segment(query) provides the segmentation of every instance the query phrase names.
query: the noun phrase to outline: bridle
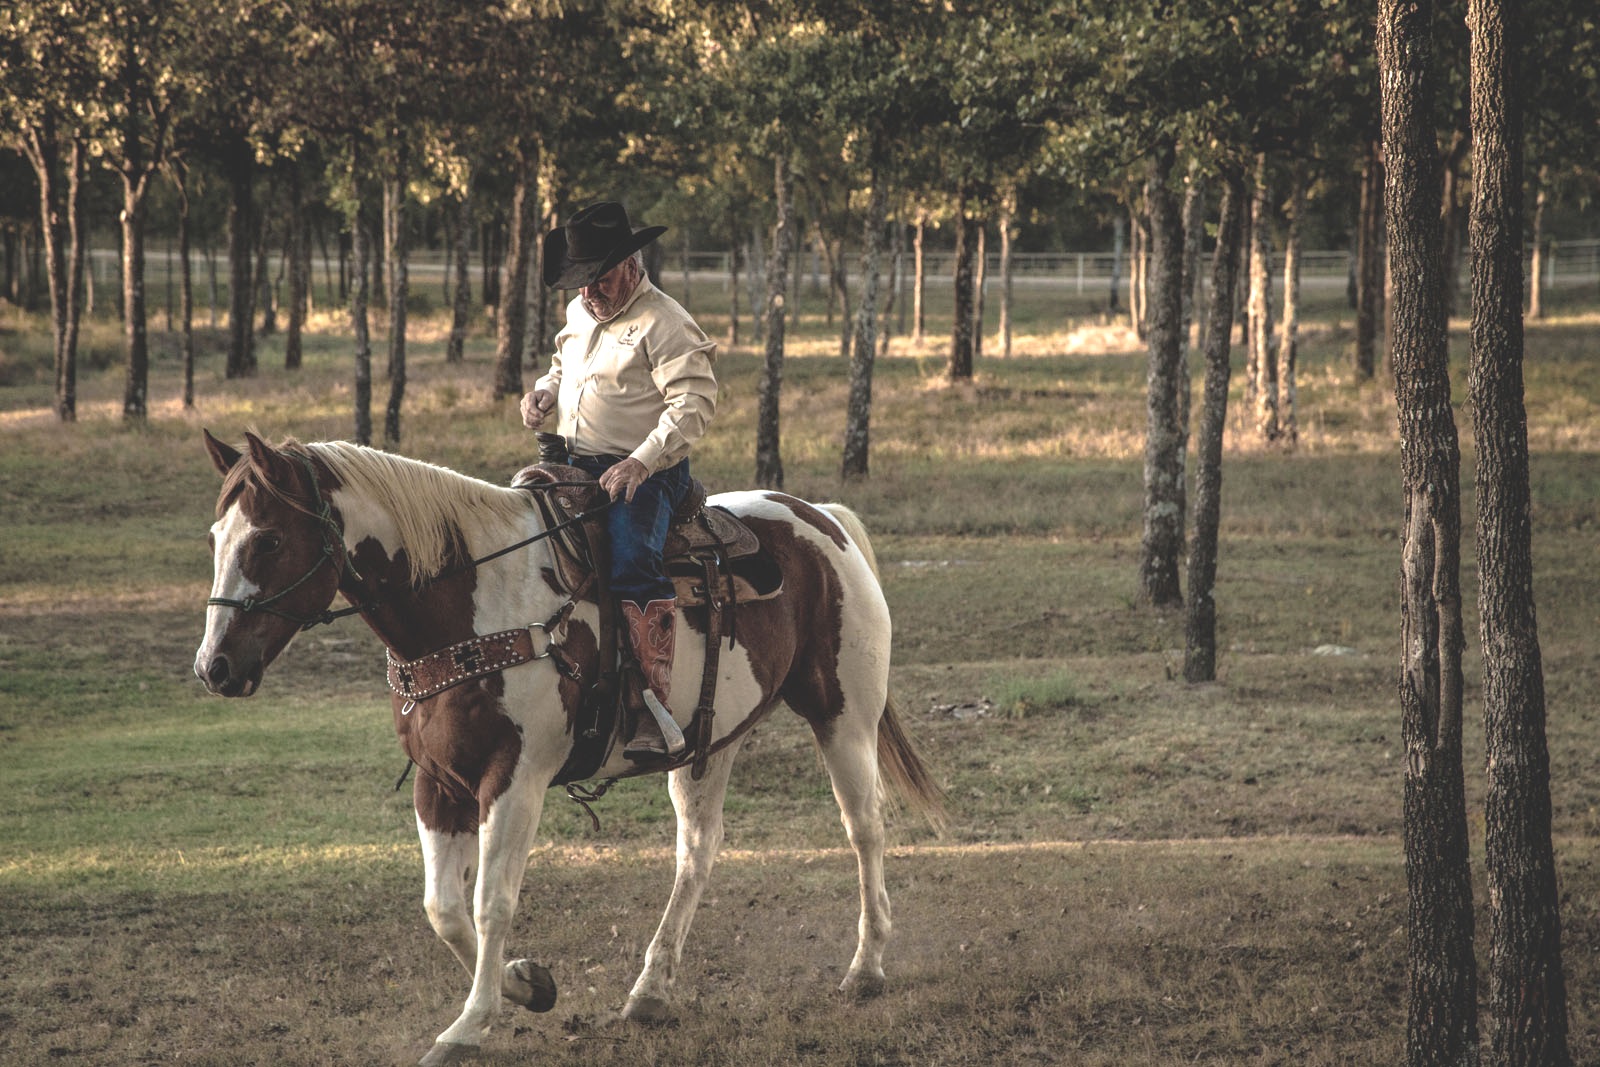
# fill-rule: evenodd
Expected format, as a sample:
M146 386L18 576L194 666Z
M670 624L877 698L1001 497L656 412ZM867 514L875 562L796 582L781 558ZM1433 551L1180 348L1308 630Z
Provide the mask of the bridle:
M304 574L281 590L267 597L248 596L242 600L222 597L209 597L206 605L231 607L247 615L259 611L293 621L302 632L320 624L330 623L345 615L357 613L357 607L336 612L329 610L310 616L297 615L274 606L307 582L326 564L331 563L336 556L343 556L337 572L342 575L346 569L359 581L360 576L351 563L343 539L343 529L333 515L330 502L320 493L315 470L308 456L297 456L305 466L316 510L313 516L318 520L323 536L321 553Z
M337 572L341 577L347 570L358 582L363 580L351 562L349 552L345 546L343 528L333 514L331 504L320 492L316 472L309 456L299 453L297 457L305 467L316 510L312 516L318 520L323 536L321 552L305 573L280 591L265 597L250 596L243 599L209 597L206 604L233 608L245 615L263 611L295 623L301 632L367 611L385 599L383 594L339 610L328 609L309 615L298 615L274 606L311 579L326 564L331 564L336 557L340 558ZM611 507L615 501L608 499L603 504L548 527L539 533L485 555L444 570L426 579L425 585L475 568L594 518ZM547 490L576 487L593 487L591 482L558 481L525 486L529 489Z

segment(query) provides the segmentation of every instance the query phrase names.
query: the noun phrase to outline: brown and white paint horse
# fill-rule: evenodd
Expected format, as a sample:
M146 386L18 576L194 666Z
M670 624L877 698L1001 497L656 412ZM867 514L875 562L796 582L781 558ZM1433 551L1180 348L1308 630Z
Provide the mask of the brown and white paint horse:
M224 479L213 526L214 586L194 670L212 693L252 696L267 668L303 626L324 618L337 593L351 601L396 658L410 660L476 636L527 626L588 675L597 656L598 609L582 601L548 634L531 621L556 619L568 599L555 582L547 540L474 567L471 561L541 532L539 512L526 495L431 465L343 442L270 445L250 434L243 454L206 433L206 447ZM858 519L843 506L811 504L779 493L743 492L714 497L752 528L783 570L784 592L773 600L740 605L735 651L721 650L714 724L718 747L698 782L683 768L667 775L678 825L675 886L622 1015L639 1021L665 1017L681 951L722 838L722 810L729 772L744 731L780 703L800 714L814 731L859 867L861 909L856 952L840 988L860 995L882 987L882 956L891 925L884 875L883 790L891 787L915 808L936 814L940 796L887 703L891 625L870 545ZM394 724L403 750L418 765L413 802L426 868L424 906L432 926L473 978L461 1015L442 1032L423 1064L451 1063L468 1057L483 1043L504 999L544 1011L554 1002L547 971L528 960L504 961L505 942L548 787L572 749L579 687L545 658L485 676L415 704L393 697ZM706 644L681 611L672 692L698 693ZM615 745L596 778L632 770ZM684 727L692 698L673 701ZM473 899L465 891L475 869Z

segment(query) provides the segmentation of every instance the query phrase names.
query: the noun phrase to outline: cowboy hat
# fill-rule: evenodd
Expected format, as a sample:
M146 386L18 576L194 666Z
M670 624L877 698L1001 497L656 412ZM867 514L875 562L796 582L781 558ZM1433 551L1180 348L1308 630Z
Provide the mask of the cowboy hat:
M618 202L608 201L594 204L574 214L564 226L551 231L545 236L544 250L543 281L547 287L562 290L573 290L588 286L625 259L660 236L667 228L663 226L646 226L635 230L631 227L625 208Z

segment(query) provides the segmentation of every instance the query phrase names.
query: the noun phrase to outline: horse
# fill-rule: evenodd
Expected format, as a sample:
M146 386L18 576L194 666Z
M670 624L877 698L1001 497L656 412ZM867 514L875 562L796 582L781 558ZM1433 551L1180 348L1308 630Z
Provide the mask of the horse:
M542 1012L554 1006L556 991L547 969L528 959L505 960L506 941L546 794L575 747L583 676L598 670L598 604L562 588L545 518L526 490L496 485L435 465L343 441L270 444L250 433L242 452L205 433L205 447L223 480L210 533L215 575L194 670L211 694L245 698L258 692L264 671L303 629L343 614L359 614L387 647L391 668L483 636L514 632L533 652L511 666L492 649L476 674L422 700L392 695L393 722L402 749L417 768L412 795L425 869L424 908L431 925L472 978L465 1006L420 1061L426 1067L469 1060L486 1039L503 999ZM782 571L782 593L768 600L738 605L737 647L718 646L711 752L697 776L686 766L666 771L678 829L671 896L619 1017L644 1023L669 1018L676 967L723 835L722 812L729 774L744 733L781 703L802 717L813 731L859 868L860 906L857 947L839 990L860 997L881 991L892 915L884 878L884 806L896 799L938 823L941 793L895 715L888 689L891 625L871 544L859 518L840 504L815 505L778 492L746 491L710 498L746 523ZM692 692L707 660L703 613L680 610L672 691ZM593 779L638 773L613 743ZM352 606L330 611L337 594Z

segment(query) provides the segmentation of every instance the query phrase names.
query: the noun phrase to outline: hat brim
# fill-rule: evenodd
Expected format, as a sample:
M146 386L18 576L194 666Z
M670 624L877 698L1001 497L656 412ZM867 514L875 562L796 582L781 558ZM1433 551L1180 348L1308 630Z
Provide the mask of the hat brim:
M564 226L555 228L546 235L544 245L543 281L547 287L559 290L574 290L586 287L631 255L657 239L668 229L664 226L646 226L634 231L629 238L622 241L603 258L574 260L568 256L568 244Z

